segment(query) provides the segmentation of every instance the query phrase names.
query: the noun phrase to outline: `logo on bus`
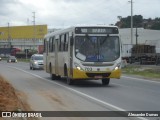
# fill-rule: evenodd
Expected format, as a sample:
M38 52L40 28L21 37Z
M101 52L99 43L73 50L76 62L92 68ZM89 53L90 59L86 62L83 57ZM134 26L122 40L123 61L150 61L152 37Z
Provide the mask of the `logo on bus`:
M90 67L85 67L85 71L92 71L92 68Z

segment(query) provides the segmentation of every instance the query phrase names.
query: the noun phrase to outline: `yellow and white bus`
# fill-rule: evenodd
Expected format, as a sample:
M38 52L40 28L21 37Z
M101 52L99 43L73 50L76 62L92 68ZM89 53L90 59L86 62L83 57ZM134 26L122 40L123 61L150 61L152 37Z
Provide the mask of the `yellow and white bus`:
M51 79L56 79L62 77L66 77L67 79L67 83L72 85L74 81L79 80L97 80L101 79L103 85L108 85L110 81L110 78L115 78L119 79L121 75L121 42L119 36L119 31L117 27L115 26L75 26L67 29L61 30L45 35L44 42L44 55L43 53L44 61L44 70L51 75Z

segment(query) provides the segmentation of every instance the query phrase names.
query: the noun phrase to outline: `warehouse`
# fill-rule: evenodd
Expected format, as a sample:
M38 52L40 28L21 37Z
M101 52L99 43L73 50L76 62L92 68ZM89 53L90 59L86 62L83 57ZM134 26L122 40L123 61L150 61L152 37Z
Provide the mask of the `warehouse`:
M135 61L134 59L139 60L142 65L142 59L144 59L146 60L145 63L149 62L152 63L156 64L159 63L160 51L160 30L154 30L139 28L136 29L135 27L133 30L133 40L131 43L131 29L129 28L125 29L120 29L120 37L122 41L122 58L125 59L131 63L131 59L129 58L134 58L132 61L132 62ZM136 44L138 44L138 46L133 46ZM144 58L144 54L145 56L149 56ZM131 44L132 43L134 44ZM144 64L144 61L143 62Z
M47 34L47 25L31 25L29 26L12 26L4 27L0 27L0 48L12 48L10 47L18 48L22 50L27 49L38 49L38 46L43 44L43 39L45 34Z
M136 28L133 28L133 39L132 43L135 44L136 44L136 30L137 32L137 36L138 34L137 39L137 44L144 44L148 42L148 41L152 41L157 40L155 41L159 40L160 42L160 30L153 30L141 28L137 28L137 31ZM120 33L120 37L122 41L122 44L131 44L131 29L129 28L125 28L123 29L119 29Z

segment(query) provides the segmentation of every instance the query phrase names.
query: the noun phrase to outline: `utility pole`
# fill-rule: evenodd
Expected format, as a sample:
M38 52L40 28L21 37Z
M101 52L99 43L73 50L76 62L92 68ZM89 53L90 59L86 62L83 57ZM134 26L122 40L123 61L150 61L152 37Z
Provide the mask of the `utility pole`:
M8 45L11 50L11 42L10 29L10 25L8 21Z
M136 26L136 35L135 33L136 39L136 46L138 43L138 35L139 37L137 28Z
M131 44L133 44L133 1L132 0L128 2L132 3L131 4Z
M34 45L34 50L35 48L36 37L36 33L35 22L35 12L31 12L33 13L33 19L34 31L33 39Z

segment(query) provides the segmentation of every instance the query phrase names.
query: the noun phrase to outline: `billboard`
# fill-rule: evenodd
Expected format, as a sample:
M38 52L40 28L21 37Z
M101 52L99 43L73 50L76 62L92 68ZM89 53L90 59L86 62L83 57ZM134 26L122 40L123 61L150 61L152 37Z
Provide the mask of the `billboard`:
M16 26L4 27L0 27L0 40L16 39L35 39L33 38L39 39L43 39L44 35L47 34L47 25L33 25L31 26Z

